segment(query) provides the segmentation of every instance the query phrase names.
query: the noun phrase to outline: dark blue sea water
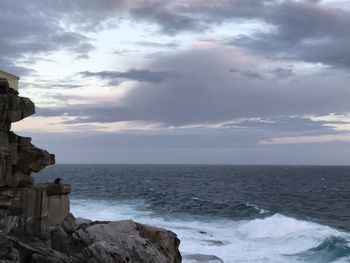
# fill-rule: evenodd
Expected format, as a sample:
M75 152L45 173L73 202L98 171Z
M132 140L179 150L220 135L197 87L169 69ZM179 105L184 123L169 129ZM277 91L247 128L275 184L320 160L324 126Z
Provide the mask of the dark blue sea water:
M58 165L48 168L35 177L39 181L52 181L58 177L64 178L64 182L72 184L72 211L76 217L83 217L98 220L112 220L129 219L170 229L177 233L181 240L181 251L186 262L350 262L350 167L306 166L222 166L200 165Z

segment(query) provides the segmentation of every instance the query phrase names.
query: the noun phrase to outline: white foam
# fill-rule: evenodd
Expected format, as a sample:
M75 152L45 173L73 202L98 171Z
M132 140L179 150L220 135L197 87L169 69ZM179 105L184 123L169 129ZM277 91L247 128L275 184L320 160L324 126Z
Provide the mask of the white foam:
M225 263L238 262L299 262L300 259L288 255L296 254L317 246L327 237L333 236L337 236L349 239L347 234L336 230L329 227L314 223L295 219L278 214L262 219L236 221L230 220L191 220L178 217L170 221L159 217L155 217L148 209L140 210L141 207L148 207L141 201L126 202L104 201L80 200L72 200L72 211L75 216L87 218L94 220L113 220L132 219L139 222L169 229L177 233L181 241L180 250L183 255L197 254L214 255L222 259ZM343 258L336 262L345 262ZM185 259L183 262L194 262Z
M264 214L269 212L268 210L260 208L260 207L256 205L249 202L245 203L246 205L252 207L258 211L259 211L260 214Z
M93 220L97 220L104 221L102 220L110 221L115 220L132 219L136 220L139 218L141 219L150 216L152 213L148 210L142 210L139 208L145 208L148 206L141 200L136 200L132 202L119 202L103 200L99 201L98 200L84 199L78 200L71 200L71 210L75 216L89 219Z
M299 220L281 215L277 214L268 218L260 219L256 219L246 222L242 224L238 227L238 231L247 237L252 239L261 238L276 238L291 235L289 234L295 235L299 233L311 232L319 228L319 225L304 221Z

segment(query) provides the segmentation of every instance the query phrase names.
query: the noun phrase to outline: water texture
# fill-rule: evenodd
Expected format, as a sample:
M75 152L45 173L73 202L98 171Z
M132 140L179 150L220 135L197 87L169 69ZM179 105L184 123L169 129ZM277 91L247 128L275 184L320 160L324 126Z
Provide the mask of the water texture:
M47 169L37 176L36 180L51 181L58 177L64 178L64 182L72 184L72 211L76 216L99 220L109 220L132 219L145 223L167 228L177 233L181 240L181 251L186 262L350 262L350 235L350 213L348 209L350 200L350 167L304 166L242 166L178 165L57 165Z

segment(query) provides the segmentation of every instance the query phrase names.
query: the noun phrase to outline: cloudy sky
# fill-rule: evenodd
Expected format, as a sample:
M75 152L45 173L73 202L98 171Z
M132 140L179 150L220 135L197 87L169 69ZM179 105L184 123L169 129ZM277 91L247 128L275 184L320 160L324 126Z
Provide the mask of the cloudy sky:
M150 0L56 0L34 0L30 1L6 0L0 2L0 68L21 76L20 91L22 96L30 97L37 105L36 115L14 125L14 130L20 134L33 137L33 142L55 154L59 163L206 163L247 164L350 164L350 0Z

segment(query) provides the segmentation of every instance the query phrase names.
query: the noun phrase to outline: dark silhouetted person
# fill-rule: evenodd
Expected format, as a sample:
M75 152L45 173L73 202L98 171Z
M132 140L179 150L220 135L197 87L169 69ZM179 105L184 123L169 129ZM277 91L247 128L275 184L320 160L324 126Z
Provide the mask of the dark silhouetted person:
M60 178L56 178L54 181L55 184L61 184L59 183L63 180Z

